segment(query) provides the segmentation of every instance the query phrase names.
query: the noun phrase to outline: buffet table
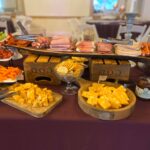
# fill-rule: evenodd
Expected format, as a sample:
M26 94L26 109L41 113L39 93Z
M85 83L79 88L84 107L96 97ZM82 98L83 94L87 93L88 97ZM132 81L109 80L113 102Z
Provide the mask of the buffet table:
M13 150L17 149L22 150L83 150L100 150L98 149L107 150L150 150L150 141L149 143L150 136L150 102L142 101L137 97L137 104L132 116L126 119L118 121L104 121L96 119L84 113L79 107L77 101L77 95L75 96L64 96L62 103L58 106L50 113L46 117L39 119L34 118L9 106L0 102L0 138L1 144L0 146L2 150ZM130 79L136 81L138 77L143 75L142 71L132 67ZM63 85L59 86L48 86L57 92L61 92L64 86ZM20 64L19 66L22 67L20 63L15 61L11 64L16 65Z
M110 38L108 37L115 38L116 38L119 26L120 25L125 25L125 20L90 20L86 22L89 24L95 24L99 37L106 38ZM147 28L150 24L150 21L135 21L135 24L138 25L147 25ZM138 36L136 35L132 35L134 36L133 38L134 40L134 37Z

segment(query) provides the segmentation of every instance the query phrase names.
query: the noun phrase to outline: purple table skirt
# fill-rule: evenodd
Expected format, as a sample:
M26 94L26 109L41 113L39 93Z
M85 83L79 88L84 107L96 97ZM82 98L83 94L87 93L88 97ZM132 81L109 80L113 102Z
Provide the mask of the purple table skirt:
M115 121L105 121L96 119L84 113L79 107L77 101L77 95L75 96L64 96L63 101L60 105L56 107L53 111L43 118L39 119L34 118L28 115L2 103L0 103L0 150L150 150L150 101L142 101L137 97L137 103L134 111L132 115L128 118L123 120ZM131 80L137 81L138 76L143 75L143 72L134 68L131 73ZM57 92L61 92L63 87L64 86L48 86Z

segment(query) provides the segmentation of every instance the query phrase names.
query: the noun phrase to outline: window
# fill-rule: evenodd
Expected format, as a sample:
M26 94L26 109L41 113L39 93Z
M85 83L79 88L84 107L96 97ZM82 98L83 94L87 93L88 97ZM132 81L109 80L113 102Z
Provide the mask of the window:
M117 4L118 2L118 0L93 0L93 5L94 13L100 12L104 13L102 12L108 11L112 11Z
M23 0L0 0L0 13L22 13L23 11Z

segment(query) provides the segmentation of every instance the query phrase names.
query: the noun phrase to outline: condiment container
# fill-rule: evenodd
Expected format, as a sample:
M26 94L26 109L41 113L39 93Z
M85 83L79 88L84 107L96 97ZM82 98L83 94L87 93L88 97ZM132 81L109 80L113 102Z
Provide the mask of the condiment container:
M138 81L137 80L136 89L136 95L141 98L146 100L150 100L150 77L140 77Z

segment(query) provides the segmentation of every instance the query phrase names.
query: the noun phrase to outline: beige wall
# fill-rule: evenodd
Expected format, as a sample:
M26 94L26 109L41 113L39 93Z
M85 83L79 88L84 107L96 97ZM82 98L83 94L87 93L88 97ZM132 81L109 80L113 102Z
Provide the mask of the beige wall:
M60 16L64 17L69 16L85 16L89 15L90 0L41 0L24 0L25 10L25 11L27 15L36 16L51 16Z
M39 12L43 12L41 13L39 13L39 17L33 17L32 24L32 30L34 30L39 27L41 28L45 28L48 33L53 32L62 31L67 32L71 32L71 30L69 26L68 19L70 19L72 15L73 16L81 16L79 17L85 16L89 16L90 14L90 6L91 0L64 0L65 4L66 2L67 11L65 10L67 13L68 11L67 16L63 16L62 14L58 14L62 8L62 6L61 5L57 5L57 8L54 9L54 8L49 9L50 5L52 7L51 5L56 5L54 0L47 0L43 0L44 4L44 8L42 3L41 5L39 4L42 2L39 0L40 2L37 6L36 4L37 0L31 1L29 0L24 0L25 4L25 10L25 11L27 15L31 14L31 16L38 13ZM26 7L28 6L29 8L29 2L33 3L34 1L36 5L34 9L32 9L31 4L30 9ZM41 14L44 14L44 10L46 14L46 17L40 17L40 15ZM55 14L54 16L51 17L51 14ZM56 13L56 10L58 10L58 12ZM39 10L40 5L41 6L41 7ZM57 17L56 14L59 15ZM59 0L57 0L58 3ZM61 4L63 2L59 3ZM35 12L35 13L32 12L36 11ZM85 6L84 4L85 1ZM47 1L47 3L45 2ZM71 1L71 5L70 3ZM80 6L77 6L78 5ZM68 7L69 6L71 7ZM41 15L42 16L44 15ZM60 17L61 16L63 17ZM36 26L38 27L35 27Z
M150 20L150 0L143 0L143 4L142 13L142 19L145 20Z
M71 29L70 28L67 20L69 19L67 18L63 17L65 18L49 17L33 17L32 27L33 31L34 29L35 31L37 27L39 27L42 28L44 28L47 32L48 34L52 32L62 31L67 32L71 32ZM150 0L143 0L144 4L143 5L141 16L142 19L150 20L150 14L149 12ZM85 9L81 10L84 11L84 10ZM35 25L36 26L37 26L36 28Z
M57 18L59 19L55 18L44 18L38 17L40 18L35 18L33 17L32 23L32 27L31 25L33 31L40 29L45 29L47 33L48 34L52 32L64 31L65 32L71 32L71 29L70 28L67 20L69 19L65 18Z

